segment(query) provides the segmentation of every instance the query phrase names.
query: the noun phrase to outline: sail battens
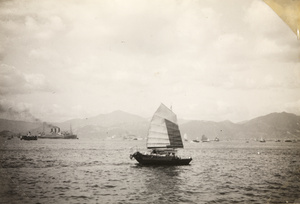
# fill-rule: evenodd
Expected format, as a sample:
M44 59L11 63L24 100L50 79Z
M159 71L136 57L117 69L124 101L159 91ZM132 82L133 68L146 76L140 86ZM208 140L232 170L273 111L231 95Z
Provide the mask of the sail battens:
M168 134L170 142L170 146L169 147L183 148L183 144L182 141L181 136L178 125L172 122L167 120L166 118L165 120L167 127Z
M183 144L182 141L181 136L177 122L177 116L169 109L164 105L162 103L160 106L152 117L148 135L147 144L147 148L183 148Z

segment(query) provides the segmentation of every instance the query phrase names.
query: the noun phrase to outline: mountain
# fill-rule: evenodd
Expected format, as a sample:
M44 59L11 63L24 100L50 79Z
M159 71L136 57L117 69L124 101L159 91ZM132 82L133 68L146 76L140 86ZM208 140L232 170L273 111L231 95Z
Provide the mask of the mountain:
M241 130L239 131L243 131L245 132L247 137L254 137L259 138L263 137L267 139L269 138L280 139L294 139L299 138L300 134L300 116L295 115L290 113L283 112L281 113L273 113L263 116L255 118L247 122L248 123L241 124Z
M207 136L211 140L218 136L222 140L245 139L259 139L262 137L267 140L270 139L300 139L300 116L289 113L284 112L280 113L273 113L240 123L233 123L229 121L214 122L212 121L201 121L195 120L191 121L179 119L179 124L182 135L186 133L188 135L188 139L196 139L198 136L199 140L203 134ZM71 126L73 131L81 137L117 138L125 138L131 139L139 137L146 138L150 120L139 116L120 111L115 111L107 114L100 114L94 117L82 119L75 119L59 123L50 124L46 123L43 125L42 123L34 122L15 121L0 119L0 131L6 130L15 133L25 133L29 131L35 133L43 131L50 131L50 127L57 126L61 128L61 130L69 130Z
M139 116L131 114L119 110L106 114L100 114L94 117L87 118L83 119L75 119L71 120L61 123L56 123L58 126L58 124L64 128L69 128L71 123L72 125L73 126L77 126L81 127L87 125L94 125L104 127L121 126L126 124L143 122L147 120Z
M229 139L233 139L238 129L237 125L229 121L218 122L206 121L199 121L195 120L197 121L192 121L185 123L180 126L181 133L183 134L187 134L189 139L197 139L195 138L201 139L202 135L206 135L210 140L215 139L213 138L218 137L221 139L225 139L223 138Z
M16 134L12 132L7 130L4 130L0 132L0 137L10 137L15 135Z
M190 139L194 139L198 137L200 139L203 134L207 136L209 139L213 139L219 136L220 140L243 139L258 139L262 138L267 139L300 139L300 116L295 115L290 113L283 112L281 113L273 113L263 116L255 118L251 120L240 123L233 123L229 121L218 122L200 121L192 121L181 125L181 130L182 134L186 133Z
M2 119L0 119L0 131L5 131L3 130L9 131L13 133L22 133L22 134L26 133L31 130L37 128L43 124L37 122L33 122L17 121Z
M101 137L107 137L117 135L117 136L136 135L142 135L146 134L147 130L148 120L139 116L128 113L119 110L106 114L100 114L94 117L87 118L83 119L75 119L63 122L64 123L55 123L54 125L61 127L61 129L65 130L69 130L71 125L74 132L81 135L97 135Z

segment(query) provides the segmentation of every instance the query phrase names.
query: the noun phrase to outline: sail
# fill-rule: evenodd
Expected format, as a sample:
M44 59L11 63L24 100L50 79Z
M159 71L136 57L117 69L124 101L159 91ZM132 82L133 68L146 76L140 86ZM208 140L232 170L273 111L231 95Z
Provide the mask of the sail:
M147 149L164 148L183 148L183 145L181 136L179 128L177 122L177 116L168 108L163 104L160 105L160 106L154 114L151 120L151 122L148 134L147 141Z
M202 137L201 141L208 141L208 138L204 135L202 135Z

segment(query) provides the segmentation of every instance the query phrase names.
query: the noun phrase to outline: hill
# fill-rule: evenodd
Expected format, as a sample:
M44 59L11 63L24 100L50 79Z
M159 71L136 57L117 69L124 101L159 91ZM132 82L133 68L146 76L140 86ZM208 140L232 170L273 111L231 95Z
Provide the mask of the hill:
M247 137L252 137L259 138L263 137L266 139L270 138L277 139L296 139L300 137L300 116L295 115L290 113L283 112L281 113L273 113L263 116L255 118L241 125L239 133L240 135L244 135ZM245 132L246 133L242 133L242 131Z
M238 129L237 125L229 121L218 122L206 121L192 121L181 125L180 127L182 135L186 133L188 135L188 139L197 139L195 138L201 139L201 135L205 135L210 139L215 139L213 138L218 137L221 139L234 139Z
M41 123L37 122L33 122L17 121L2 119L0 119L0 131L9 131L16 134L19 133L26 133L31 130L37 128L42 125Z
M210 121L201 121L195 120L191 121L183 120L178 120L183 122L179 124L182 135L186 133L189 139L193 139L200 138L204 134L211 139L218 137L222 140L245 139L259 139L262 137L267 140L272 139L300 139L300 116L289 113L283 112L281 113L273 113L240 123L233 123L229 121L216 122ZM15 121L0 119L0 131L6 130L15 133L25 133L29 131L35 133L43 131L50 131L50 127L57 126L61 128L61 130L69 130L71 125L73 131L81 137L119 138L127 139L131 139L139 137L146 138L149 125L149 120L136 115L131 114L121 111L116 111L106 114L100 114L94 117L82 119L75 119L63 122L63 123L46 124L39 123L19 121Z
M75 119L63 122L64 123L54 123L58 126L65 130L69 130L71 124L73 129L77 134L84 135L97 135L100 137L109 137L114 136L125 137L131 135L134 137L140 135L145 135L147 131L148 125L148 120L139 116L128 113L119 110L106 114L100 114L94 117L87 118L83 119Z
M16 135L16 134L12 132L7 130L4 130L0 132L0 137L11 137L15 135Z
M258 117L248 121L241 123L233 123L229 121L218 122L200 121L192 121L181 125L181 131L183 134L186 133L190 139L200 138L204 134L211 139L218 137L222 140L241 139L258 139L263 138L267 140L270 139L300 139L300 116L295 115L290 113L283 112L281 113L272 113L264 116Z

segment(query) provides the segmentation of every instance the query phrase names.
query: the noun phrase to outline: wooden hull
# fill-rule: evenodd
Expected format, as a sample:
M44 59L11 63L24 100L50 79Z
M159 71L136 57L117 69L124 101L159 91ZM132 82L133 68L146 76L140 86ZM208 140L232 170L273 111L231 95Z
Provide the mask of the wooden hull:
M64 139L78 139L77 136L78 135L66 135L65 134Z
M22 135L20 139L23 140L36 140L39 138L36 136L28 136L24 135L23 137Z
M160 155L150 154L143 154L139 152L135 152L134 154L130 155L130 158L135 158L140 164L145 165L168 165L166 166L175 165L189 165L190 161L191 163L192 158L185 158L183 159L179 157L175 156Z

